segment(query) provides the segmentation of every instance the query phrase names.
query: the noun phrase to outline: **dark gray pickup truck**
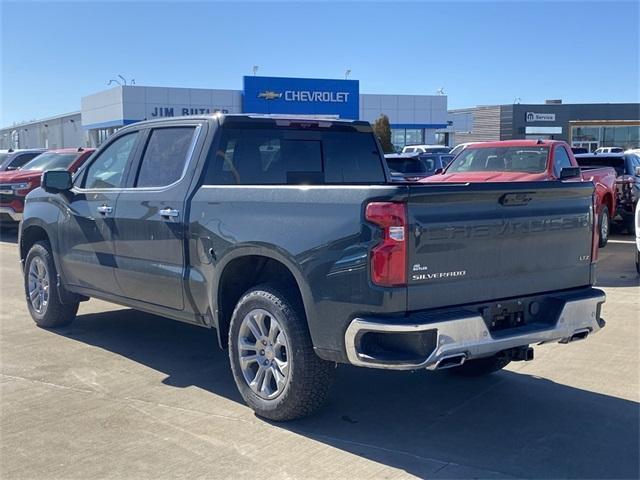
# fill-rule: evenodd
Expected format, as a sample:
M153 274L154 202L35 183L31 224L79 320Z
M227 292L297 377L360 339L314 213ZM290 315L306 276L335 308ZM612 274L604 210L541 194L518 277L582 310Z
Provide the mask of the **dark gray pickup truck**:
M217 330L220 346L229 348L231 368L241 395L259 415L276 420L292 419L311 413L326 397L337 362L386 369L445 369L467 376L491 373L516 360L531 360L533 344L579 340L605 326L600 313L606 295L593 287L595 267L593 184L579 181L460 184L391 184L383 154L368 122L235 115L215 115L140 122L117 131L73 177L62 171L45 171L41 188L28 195L19 240L28 309L39 327L58 327L73 321L80 301L94 297Z

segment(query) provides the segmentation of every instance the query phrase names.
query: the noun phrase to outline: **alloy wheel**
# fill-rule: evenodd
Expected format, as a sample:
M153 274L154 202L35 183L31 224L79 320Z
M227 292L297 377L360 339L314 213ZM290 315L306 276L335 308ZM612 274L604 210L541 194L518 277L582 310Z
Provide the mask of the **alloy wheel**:
M245 315L240 326L238 336L238 352L240 368L247 384L255 394L264 399L272 400L283 392L289 379L290 370L289 359L290 349L288 339L280 322L275 315L263 309L254 309Z
M32 260L29 266L28 281L28 288L29 300L32 307L37 313L41 314L45 311L49 301L49 276L46 264L41 257L36 256Z

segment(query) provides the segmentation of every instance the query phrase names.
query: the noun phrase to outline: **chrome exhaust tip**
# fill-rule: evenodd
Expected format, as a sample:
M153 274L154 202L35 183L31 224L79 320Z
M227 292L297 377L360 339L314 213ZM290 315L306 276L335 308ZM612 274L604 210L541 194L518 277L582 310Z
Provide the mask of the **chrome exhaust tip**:
M449 368L457 367L463 365L466 360L467 355L463 353L446 356L442 358L436 363L435 370L439 370Z
M572 342L586 339L590 332L590 328L584 328L574 332L571 336L568 342Z

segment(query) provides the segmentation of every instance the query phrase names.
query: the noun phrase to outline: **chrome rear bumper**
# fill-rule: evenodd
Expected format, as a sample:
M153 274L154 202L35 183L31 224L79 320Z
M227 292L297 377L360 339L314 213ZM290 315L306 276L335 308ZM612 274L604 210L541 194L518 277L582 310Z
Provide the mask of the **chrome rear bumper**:
M528 345L552 342L568 343L574 340L580 340L604 327L604 321L599 318L600 305L605 302L605 294L599 290L593 289L591 296L566 301L554 325L544 329L522 330L522 334L505 335L491 334L483 317L478 314L469 314L454 318L448 315L446 320L423 323L390 323L374 319L355 318L349 325L345 334L346 353L350 363L357 366L388 369L407 370L426 368L431 370L461 365L465 360L489 356L507 350ZM434 349L427 356L416 361L387 361L364 354L359 350L360 340L366 332L418 334L436 330Z

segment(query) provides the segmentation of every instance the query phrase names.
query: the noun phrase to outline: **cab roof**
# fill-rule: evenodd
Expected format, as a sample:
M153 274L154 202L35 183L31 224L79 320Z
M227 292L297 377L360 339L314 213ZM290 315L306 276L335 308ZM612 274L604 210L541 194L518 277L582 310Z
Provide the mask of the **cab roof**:
M255 121L262 122L275 122L273 123L286 122L315 123L322 124L327 123L340 125L363 126L370 126L369 122L358 120L353 120L337 118L332 118L325 116L295 115L283 114L230 114L214 113L212 114L193 115L172 117L165 117L157 119L146 120L126 126L136 125L137 126L150 124L151 125L171 122L197 120L218 121L221 125L228 122L238 123Z
M534 147L547 146L549 147L557 145L566 145L566 142L559 140L545 140L541 139L537 140L532 140L521 139L517 140L509 140L497 141L483 142L471 145L466 148L488 148L511 147Z

